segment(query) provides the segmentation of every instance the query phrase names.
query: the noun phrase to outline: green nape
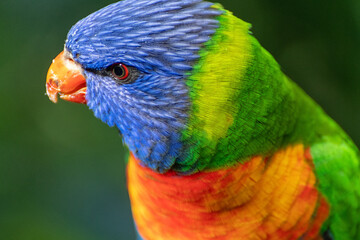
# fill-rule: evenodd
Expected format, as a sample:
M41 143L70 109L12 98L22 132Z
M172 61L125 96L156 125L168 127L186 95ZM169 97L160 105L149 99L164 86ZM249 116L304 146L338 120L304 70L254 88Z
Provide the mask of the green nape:
M255 155L264 154L270 154L290 143L302 143L309 144L316 139L316 134L313 130L316 123L323 121L328 121L324 113L306 94L284 75L276 61L258 42L251 34L249 30L249 24L233 16L231 12L221 9L225 12L218 18L220 25L213 37L200 52L201 59L189 75L187 82L192 102L192 107L187 127L183 132L183 141L188 151L174 167L177 172L192 172L217 169L232 165L240 161L242 162ZM327 126L323 131L332 131Z

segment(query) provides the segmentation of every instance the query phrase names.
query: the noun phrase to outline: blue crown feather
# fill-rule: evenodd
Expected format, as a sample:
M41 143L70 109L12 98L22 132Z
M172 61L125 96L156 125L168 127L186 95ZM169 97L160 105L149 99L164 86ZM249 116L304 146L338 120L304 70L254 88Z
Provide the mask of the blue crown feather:
M110 5L96 12L81 20L69 30L66 47L73 55L74 59L87 69L102 69L116 62L130 63L144 71L160 70L170 74L181 74L185 71L191 70L191 65L199 58L197 54L203 43L207 42L218 26L218 21L213 17L222 13L210 7L214 4L200 0L184 1L167 1L125 0Z

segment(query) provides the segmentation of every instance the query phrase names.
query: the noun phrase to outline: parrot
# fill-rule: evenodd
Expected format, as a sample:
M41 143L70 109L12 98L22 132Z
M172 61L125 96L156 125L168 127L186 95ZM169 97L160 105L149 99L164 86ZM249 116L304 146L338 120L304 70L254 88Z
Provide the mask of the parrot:
M46 77L46 92L50 100L56 103L59 97L64 100L87 105L97 118L118 130L129 151L129 157L126 162L127 184L133 217L138 239L149 240L278 240L282 239L295 240L360 240L360 155L357 146L335 121L293 81L283 72L275 59L255 38L250 25L219 4L201 0L123 0L109 5L78 21L68 32L63 51L52 61Z

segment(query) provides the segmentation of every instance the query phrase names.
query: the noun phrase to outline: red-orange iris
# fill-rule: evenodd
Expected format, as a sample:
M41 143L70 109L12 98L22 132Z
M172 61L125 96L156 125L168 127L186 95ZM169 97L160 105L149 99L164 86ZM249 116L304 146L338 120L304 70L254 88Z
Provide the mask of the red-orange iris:
M112 74L116 79L123 80L127 79L129 75L129 71L125 64L119 63L118 63L113 65L112 66Z

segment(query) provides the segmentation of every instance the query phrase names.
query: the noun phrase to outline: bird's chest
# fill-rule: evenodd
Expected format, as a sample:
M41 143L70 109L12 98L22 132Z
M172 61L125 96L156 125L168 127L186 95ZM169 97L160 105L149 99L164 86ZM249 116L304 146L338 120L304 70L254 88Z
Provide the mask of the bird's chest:
M190 240L261 239L296 239L302 237L306 239L314 239L318 237L319 229L328 216L328 205L316 188L316 181L311 160L301 144L283 149L269 158L254 157L245 163L224 169L199 173L189 176L180 176L173 172L162 174L156 173L139 165L138 160L131 156L128 167L128 186L134 219L140 235L146 240Z

